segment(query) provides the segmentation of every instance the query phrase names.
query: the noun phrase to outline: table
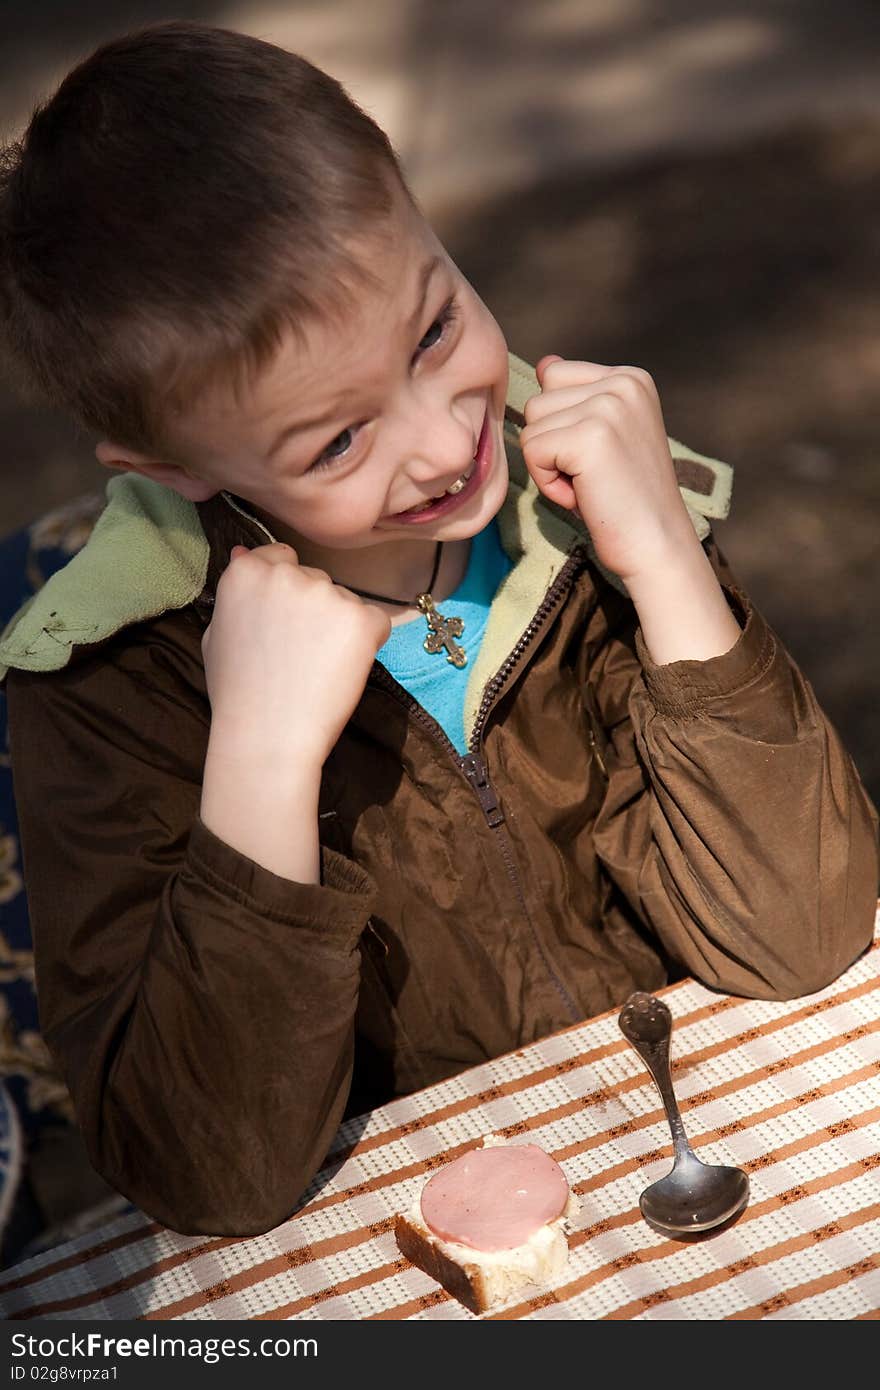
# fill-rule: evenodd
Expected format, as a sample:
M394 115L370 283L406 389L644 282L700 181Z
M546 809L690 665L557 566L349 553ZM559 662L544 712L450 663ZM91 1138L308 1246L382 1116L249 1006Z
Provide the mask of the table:
M6 1319L470 1319L474 1316L400 1256L392 1232L394 1214L407 1209L432 1169L493 1133L539 1143L561 1163L582 1204L569 1239L569 1265L552 1286L485 1316L490 1319L875 1319L880 1317L880 912L874 944L832 987L783 1004L718 995L689 980L661 991L674 1015L673 1060L675 1087L690 1139L702 1158L742 1166L750 1174L751 1203L731 1228L694 1244L665 1239L646 1226L637 1207L640 1191L670 1168L669 1134L653 1083L617 1028L615 1010L344 1124L299 1213L269 1234L247 1239L180 1237L136 1211L0 1274L0 1312Z

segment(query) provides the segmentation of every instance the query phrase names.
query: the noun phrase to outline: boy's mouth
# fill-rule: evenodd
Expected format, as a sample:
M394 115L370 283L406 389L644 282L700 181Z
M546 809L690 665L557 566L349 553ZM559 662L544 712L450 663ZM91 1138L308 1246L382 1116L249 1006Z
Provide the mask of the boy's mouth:
M476 492L488 476L492 460L492 446L489 409L486 410L475 457L463 474L442 494L392 516L389 520L406 523L423 523L445 515L460 505Z
M431 506L443 500L449 496L456 496L462 491L472 475L476 465L474 460L469 468L443 493L407 510L406 515L417 515Z

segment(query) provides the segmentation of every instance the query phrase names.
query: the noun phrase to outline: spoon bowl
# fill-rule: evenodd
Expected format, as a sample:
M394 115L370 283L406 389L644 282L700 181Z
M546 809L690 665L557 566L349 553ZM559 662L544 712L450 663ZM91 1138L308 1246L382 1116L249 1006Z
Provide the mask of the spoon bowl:
M745 1209L749 1198L748 1175L738 1167L705 1163L694 1154L687 1139L672 1086L669 1057L672 1017L668 1006L654 995L636 991L624 1004L618 1020L621 1031L647 1067L661 1096L673 1139L674 1162L670 1172L644 1190L640 1198L640 1209L646 1222L660 1233L679 1238L685 1238L713 1231L729 1223Z
M670 1172L643 1191L638 1201L643 1217L652 1228L666 1235L700 1234L726 1224L742 1211L748 1203L749 1185L746 1173L737 1167L707 1164L699 1159L689 1150L686 1158L674 1164Z

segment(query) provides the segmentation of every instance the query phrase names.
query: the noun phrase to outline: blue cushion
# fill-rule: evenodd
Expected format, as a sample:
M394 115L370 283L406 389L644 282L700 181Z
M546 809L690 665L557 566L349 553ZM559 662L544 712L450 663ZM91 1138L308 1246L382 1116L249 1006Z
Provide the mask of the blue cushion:
M73 1125L73 1113L69 1095L41 1039L34 986L33 952L20 859L18 830L9 757L5 694L0 686L0 1071L4 1086L0 1099L14 1108L14 1114L7 1117L8 1148L19 1134L26 1166L45 1126ZM0 631L30 596L84 544L105 502L102 492L79 498L0 542ZM6 1196L0 1191L0 1213L7 1219L0 1226L0 1240L15 1215L8 1175L17 1168L12 1160L3 1171L7 1182ZM0 1151L5 1142L0 1132Z

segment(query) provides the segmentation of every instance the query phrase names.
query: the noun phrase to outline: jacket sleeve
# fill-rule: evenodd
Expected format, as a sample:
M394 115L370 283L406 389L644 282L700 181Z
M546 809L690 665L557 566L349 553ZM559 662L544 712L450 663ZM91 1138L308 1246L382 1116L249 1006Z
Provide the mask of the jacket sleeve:
M305 886L277 877L215 837L197 818L210 713L201 668L189 643L175 639L176 623L150 624L52 676L11 672L7 680L13 773L35 954L41 1029L70 1090L93 1165L119 1191L160 1222L182 1233L246 1235L265 1231L289 1216L321 1162L343 1113L351 1078L360 966L358 941L371 909L373 889L363 871L334 851L322 851L322 884Z
M659 667L651 661L629 604L609 590L599 604L607 622L606 639L594 646L588 678L588 701L600 719L607 787L596 825L596 849L607 873L638 916L688 972L713 988L749 997L790 998L814 991L834 980L871 942L878 892L877 815L836 732L823 713L810 686L776 636L736 585L712 537L705 546L743 631L732 650L708 661L681 661Z

